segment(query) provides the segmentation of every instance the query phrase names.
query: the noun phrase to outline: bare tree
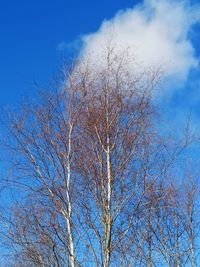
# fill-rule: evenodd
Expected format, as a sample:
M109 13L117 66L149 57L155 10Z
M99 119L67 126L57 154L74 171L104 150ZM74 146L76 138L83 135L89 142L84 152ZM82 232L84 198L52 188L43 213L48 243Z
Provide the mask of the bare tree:
M116 55L111 48L107 55L105 64L103 68L97 68L97 72L92 72L86 81L86 99L84 103L80 118L79 138L77 138L77 148L76 169L82 178L82 185L80 194L81 198L80 204L84 213L80 219L83 229L86 233L89 247L94 258L97 266L108 266L119 263L119 255L123 265L130 256L129 250L133 245L132 228L147 215L145 211L150 209L145 201L146 196L157 181L162 179L166 171L188 143L184 142L178 145L174 143L172 149L159 134L155 127L156 110L152 103L151 95L157 81L159 73L155 71L148 72L144 71L132 77L126 68L126 59L125 54ZM100 255L94 247L98 248ZM128 242L132 243L127 247Z
M48 93L43 92L43 95L37 99L37 103L28 104L24 106L21 114L17 116L13 116L9 122L12 126L10 128L10 133L14 141L13 143L9 142L12 153L16 155L14 164L18 171L12 181L15 185L21 185L26 189L25 194L28 199L33 199L35 206L39 206L43 203L47 218L50 216L50 221L54 220L55 225L62 228L62 236L59 236L63 245L66 256L66 263L63 259L65 267L69 256L70 260L69 266L75 266L76 260L74 243L73 214L72 199L75 199L75 178L71 169L74 155L74 134L78 116L81 109L80 98L72 76L68 75L66 88L60 92ZM37 213L33 226L39 226L41 216ZM31 226L31 221L27 221L28 217L23 217L24 223Z
M199 253L199 247L197 246L199 237L199 226L200 228L199 214L200 210L199 209L199 189L198 172L187 171L186 176L182 184L182 201L180 202L182 205L182 210L185 216L185 229L188 242L188 255L189 261L192 267L197 266L197 261Z
M114 48L109 47L103 60L94 64L84 60L77 62L70 71L65 71L64 82L59 84L60 90L45 93L34 102L23 107L22 113L9 119L11 138L9 142L13 157L15 154L13 184L24 187L23 201L17 203L13 208L8 235L15 251L18 266L72 266L147 266L152 267L159 263L167 262L168 266L181 266L180 242L182 242L182 223L175 191L162 186L168 172L177 158L190 141L187 131L185 139L179 143L160 134L156 125L158 113L152 95L159 79L160 70L139 70L139 66L133 62L135 72L129 69L130 59L126 51L116 52ZM194 250L193 241L191 241L190 252ZM190 238L194 235L190 226ZM172 251L176 251L176 258L172 255ZM173 220L173 224L169 226L169 220Z

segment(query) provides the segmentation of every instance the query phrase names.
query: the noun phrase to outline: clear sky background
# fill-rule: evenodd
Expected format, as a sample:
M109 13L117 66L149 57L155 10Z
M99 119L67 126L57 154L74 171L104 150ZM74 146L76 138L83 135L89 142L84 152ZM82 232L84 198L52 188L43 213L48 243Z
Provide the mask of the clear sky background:
M133 6L135 2L131 1L118 0L112 1L101 0L97 1L91 0L22 0L0 0L0 105L6 105L15 103L21 99L22 95L26 94L31 95L33 80L41 83L49 81L57 70L58 66L61 61L61 52L58 45L70 43L75 40L81 35L96 31L99 27L103 19L110 18L120 9Z

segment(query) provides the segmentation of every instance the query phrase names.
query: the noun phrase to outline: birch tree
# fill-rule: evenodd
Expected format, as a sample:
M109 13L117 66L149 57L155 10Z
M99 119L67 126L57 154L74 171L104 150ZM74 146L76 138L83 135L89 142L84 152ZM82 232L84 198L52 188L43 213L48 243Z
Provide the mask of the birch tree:
M161 135L157 124L159 115L158 108L155 104L154 93L160 77L160 71L153 69L142 69L126 51L116 52L115 48L109 47L102 58L95 63L83 58L74 64L70 71L64 72L64 77L60 83L55 85L60 88L49 92L43 92L41 96L23 108L21 114L9 117L9 129L11 138L8 142L14 159L14 173L12 173L12 184L24 188L22 204L17 203L12 211L9 230L9 236L20 266L25 262L26 266L102 266L106 267L115 266L156 266L158 259L154 256L159 253L160 259L159 264L166 262L170 267L172 263L170 242L165 235L169 232L174 242L177 233L176 252L180 243L178 231L180 228L177 222L177 231L168 226L168 216L178 215L165 207L173 203L172 191L166 200L161 185L166 178L169 169L172 168L177 158L191 141L187 131L184 140L178 142ZM193 241L189 251L193 251ZM190 228L190 237L194 235Z

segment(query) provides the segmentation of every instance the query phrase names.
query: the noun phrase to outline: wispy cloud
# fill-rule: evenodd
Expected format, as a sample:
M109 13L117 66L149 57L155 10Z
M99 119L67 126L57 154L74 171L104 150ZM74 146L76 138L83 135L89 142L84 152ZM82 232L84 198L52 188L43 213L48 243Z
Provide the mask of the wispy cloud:
M191 5L189 1L154 0L147 0L131 9L120 11L110 20L105 20L97 32L86 35L82 37L83 47L81 54L88 57L91 55L92 60L96 60L101 57L107 43L111 40L117 47L117 49L129 48L133 54L137 56L137 61L145 67L163 66L166 76L171 76L175 81L183 82L186 80L191 69L197 67L200 62L195 53L195 50L190 37L190 33L194 25L200 22L200 5Z
M58 44L56 48L57 51L63 53L79 53L79 52L82 48L83 43L82 41L82 37L80 37L76 39L71 42L69 42L63 41Z

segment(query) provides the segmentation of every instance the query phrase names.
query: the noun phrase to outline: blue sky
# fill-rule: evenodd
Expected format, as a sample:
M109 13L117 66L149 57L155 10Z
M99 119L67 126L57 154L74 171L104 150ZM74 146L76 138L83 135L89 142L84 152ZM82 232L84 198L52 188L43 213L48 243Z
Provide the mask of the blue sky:
M198 123L198 118L200 113L199 68L200 44L200 9L197 1L145 0L147 1L121 0L110 1L74 0L32 0L28 1L2 0L0 8L0 32L1 36L0 47L0 105L4 106L16 104L26 95L31 96L35 89L33 85L35 81L42 85L49 82L58 69L63 54L67 56L75 51L76 46L81 41L84 46L83 52L87 54L90 51L99 51L95 41L103 42L105 33L109 27L114 25L119 32L118 36L125 33L122 37L126 40L128 45L132 45L139 40L139 46L142 42L148 45L139 51L139 59L146 60L146 54L153 55L148 62L153 63L154 52L160 51L157 57L165 55L164 64L173 58L173 67L172 76L168 76L168 90L160 89L169 92L167 100L165 92L163 95L166 100L167 108L170 103L169 113L176 113L178 118L182 119L182 115L192 109L194 120ZM142 36L134 38L138 30L139 28ZM160 24L164 27L159 32L156 27ZM167 36L161 35L162 31L169 31ZM137 16L143 21L139 22L135 20ZM117 41L123 43L119 37ZM177 32L171 30L177 28ZM148 35L147 40L143 37ZM186 48L189 43L190 49ZM194 24L191 19L196 20ZM152 41L149 46L149 39ZM180 39L184 39L181 44ZM127 27L131 29L126 31Z
M32 84L34 80L41 83L49 81L58 69L59 62L61 62L61 54L57 48L63 42L70 43L81 35L96 31L104 18L111 18L119 9L133 6L135 1L125 1L119 0L108 2L109 1L75 0L18 0L1 0L0 3L0 92L0 105L9 105L18 102L24 94L30 95L30 91L33 89Z

